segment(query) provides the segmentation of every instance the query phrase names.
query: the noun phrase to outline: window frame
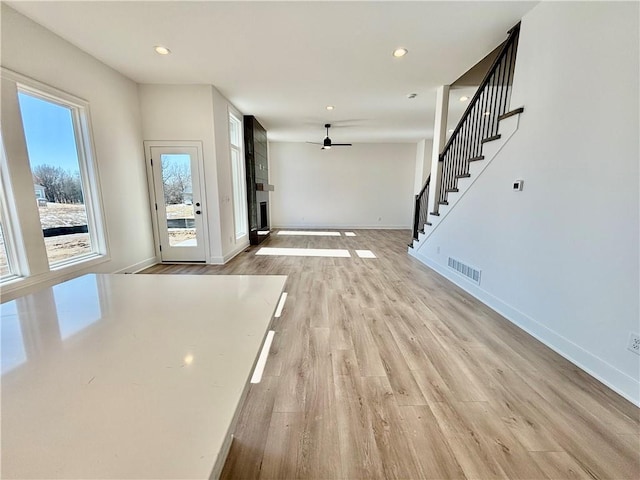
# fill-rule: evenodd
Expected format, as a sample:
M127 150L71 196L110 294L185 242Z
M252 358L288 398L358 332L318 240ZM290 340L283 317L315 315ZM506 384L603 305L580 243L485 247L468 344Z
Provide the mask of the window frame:
M18 277L6 278L0 281L3 288L3 301L6 293L34 284L60 277L70 278L71 274L110 260L108 235L105 226L99 175L96 160L89 101L0 66L0 75L3 83L2 100L16 103L3 110L3 128L8 124L14 135L3 138L6 147L3 151L2 171L4 200L3 205L6 209L5 219L12 235L14 254L17 260ZM18 96L20 92L70 109L83 191L83 196L92 248L92 252L50 264L44 246L44 236L40 236L41 244L34 246L35 241L26 242L23 235L28 234L15 227L26 223L33 227L33 212L18 203L15 193L17 189L26 189L25 166L31 173L31 165L28 155ZM10 152L19 152L24 154L12 157ZM29 177L30 189L33 192L33 183ZM36 222L41 225L39 215ZM9 149L8 142L14 142Z
M19 253L22 242L18 232L17 226L13 220L11 213L13 205L9 205L9 201L13 203L13 196L11 192L11 185L8 181L8 175L6 155L2 138L2 132L0 132L0 223L2 227L2 233L7 264L10 274L0 278L0 284L4 284L15 280L25 276L25 264Z
M234 234L236 242L244 237L248 236L249 225L248 218L248 208L246 202L247 195L246 188L246 168L244 158L244 149L243 120L241 115L229 107L228 112L229 142L230 154L231 179L233 198ZM237 122L239 145L234 145L231 135L231 126L232 122ZM234 168L234 163L233 154L234 150L238 155L239 165L238 179L237 185L233 174ZM240 212L237 212L236 195L240 198L246 201L240 205ZM238 221L239 217L241 220L241 228L239 228Z

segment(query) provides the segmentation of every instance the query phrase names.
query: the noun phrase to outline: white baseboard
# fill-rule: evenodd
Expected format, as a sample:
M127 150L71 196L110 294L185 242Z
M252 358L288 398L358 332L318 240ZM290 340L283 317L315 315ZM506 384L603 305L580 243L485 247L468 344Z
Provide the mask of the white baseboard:
M564 337L476 285L468 281L445 266L438 263L427 257L409 249L410 254L430 268L454 283L500 314L508 320L531 335L542 343L604 384L640 408L640 382L623 372Z
M222 256L214 256L210 257L209 264L216 265L224 265L236 256L244 251L250 244L248 240L235 248L230 252Z
M147 259L124 268L112 273L120 274L129 273L134 274L159 263L160 263L159 259L155 256Z
M273 229L309 229L307 230L320 229L345 230L372 229L397 230L409 230L413 227L409 225L378 225L380 224L372 225L334 225L312 224L284 224L270 227Z
M223 257L223 263L226 263L242 252L247 248L251 245L250 244L247 240L246 242L240 245L230 252Z

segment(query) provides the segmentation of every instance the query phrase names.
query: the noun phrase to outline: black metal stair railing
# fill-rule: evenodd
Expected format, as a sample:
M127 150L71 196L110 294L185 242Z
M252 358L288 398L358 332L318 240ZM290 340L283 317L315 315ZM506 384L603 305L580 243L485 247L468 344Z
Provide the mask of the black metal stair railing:
M470 162L483 159L482 154L482 143L498 138L498 124L501 116L508 111L514 72L517 46L519 36L520 24L518 24L509 31L509 35L492 65L439 156L441 164L441 173L438 185L439 189L437 200L433 213L437 215L439 204L447 204L448 193L457 191L458 178L469 177L469 166Z
M436 202L432 214L437 215L439 204L447 204L448 193L457 191L457 182L459 178L468 177L470 161L482 160L482 143L499 138L498 127L500 117L506 114L508 110L513 80L520 25L519 23L508 32L508 37L470 102L462 117L439 156L441 165ZM428 220L429 208L429 192L432 187L430 175L422 189L415 197L413 232L413 239L417 240L425 225L430 225Z
M428 204L430 184L430 176L429 176L420 192L415 197L413 232L413 239L418 240L418 234L424 227L424 225L428 223Z

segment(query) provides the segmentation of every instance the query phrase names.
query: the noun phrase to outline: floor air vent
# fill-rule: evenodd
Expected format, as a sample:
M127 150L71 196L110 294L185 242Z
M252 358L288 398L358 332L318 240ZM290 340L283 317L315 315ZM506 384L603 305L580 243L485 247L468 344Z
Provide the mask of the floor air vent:
M481 271L467 265L453 258L449 257L448 260L448 266L459 273L466 277L473 282L479 285L480 283Z

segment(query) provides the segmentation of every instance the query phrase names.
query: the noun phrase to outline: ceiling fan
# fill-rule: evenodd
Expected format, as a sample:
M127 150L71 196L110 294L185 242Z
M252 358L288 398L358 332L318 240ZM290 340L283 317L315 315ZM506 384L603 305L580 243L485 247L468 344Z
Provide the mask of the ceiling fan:
M312 142L306 142L313 144L322 145L321 149L325 150L326 149L330 149L335 146L352 146L352 144L350 143L333 143L331 140L329 136L329 129L331 126L331 124L325 124L324 126L326 130L326 137L323 142L324 143Z

